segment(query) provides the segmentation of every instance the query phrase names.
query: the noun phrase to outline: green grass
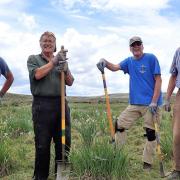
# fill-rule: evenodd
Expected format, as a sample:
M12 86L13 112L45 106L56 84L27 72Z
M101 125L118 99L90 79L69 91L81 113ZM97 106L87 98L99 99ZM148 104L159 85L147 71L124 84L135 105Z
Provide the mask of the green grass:
M119 179L147 180L160 179L158 159L156 156L154 160L153 170L150 172L144 172L142 168L142 158L143 146L146 139L144 136L143 123L143 119L139 119L137 123L129 130L127 132L128 138L124 148L122 149L115 149L113 145L109 144L110 136L109 126L106 114L106 109L105 104L101 103L100 104L96 103L88 104L90 103L70 103L72 122L72 147L70 155L70 159L73 169L71 173L71 180L80 178L84 179L107 179L109 178L114 180ZM30 104L25 106L13 102L5 106L0 107L0 169L0 179L5 180L30 180L33 174L34 158L34 141L31 116L31 108ZM161 144L162 150L165 155L165 161L164 162L166 171L171 169L172 142L171 119L168 113L163 112L163 116L161 130ZM127 103L113 103L111 106L113 120L115 120L127 105ZM52 149L52 156L50 174L49 179L54 179L53 172L54 172L53 157L53 146Z
M20 134L27 133L30 131L32 131L31 112L29 106L23 107L6 106L0 108L1 117L0 118L0 129L1 137L7 136L10 137L18 137Z
M8 139L3 139L5 140L1 140L0 145L0 172L2 176L8 174L10 169L12 168L13 161L10 153L10 146L8 144Z
M128 157L124 150L122 149L115 149L113 145L106 142L96 142L96 143L91 146L92 147L83 146L78 150L74 150L70 155L70 160L72 164L73 171L73 175L77 177L85 178L89 178L90 177L94 179L121 179L126 178L127 180L128 170Z
M161 128L161 145L164 156L164 159L167 161L172 159L172 115L169 113L164 113L163 116L163 120Z

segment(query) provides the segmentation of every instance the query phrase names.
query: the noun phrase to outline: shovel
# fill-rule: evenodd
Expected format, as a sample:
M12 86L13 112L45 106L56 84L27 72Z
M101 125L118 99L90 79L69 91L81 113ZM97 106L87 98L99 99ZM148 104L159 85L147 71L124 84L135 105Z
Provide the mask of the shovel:
M111 143L114 143L115 141L115 131L113 125L112 117L111 113L110 102L107 90L106 80L104 71L101 71L102 75L104 90L106 101L107 116L109 123L111 138Z
M62 159L61 161L57 161L57 175L56 180L68 180L69 178L70 168L70 164L66 161L65 156L66 155L65 148L66 144L65 143L66 139L65 134L65 84L64 71L62 71L60 75L61 89L61 134L62 150ZM63 54L61 55L65 58L63 59L66 60L66 54L68 50L65 50L63 45L62 47L61 45L61 51L59 51Z
M157 145L157 153L159 160L159 167L160 175L162 178L166 177L164 169L163 161L163 157L161 151L160 141L160 137L159 130L157 122L157 111L154 115L153 113L153 118L155 130Z

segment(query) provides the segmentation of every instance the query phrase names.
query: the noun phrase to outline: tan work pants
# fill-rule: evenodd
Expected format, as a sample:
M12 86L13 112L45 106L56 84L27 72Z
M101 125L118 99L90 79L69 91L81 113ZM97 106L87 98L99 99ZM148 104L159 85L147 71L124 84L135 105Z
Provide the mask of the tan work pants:
M140 117L144 117L144 128L149 128L154 130L154 121L152 114L149 110L148 106L140 106L134 105L130 105L120 114L117 124L118 122L118 128L130 129L130 128ZM156 140L152 141L150 141L146 140L146 141L143 152L143 162L148 162L146 163L152 164L153 162L153 158L156 148ZM126 131L122 132L117 132L115 135L116 144L121 145L125 143L126 139ZM161 115L160 108L158 108L157 115L157 123L159 126L160 122L160 119Z
M179 171L180 171L180 90L177 91L179 92L177 92L174 106L173 111L173 153L175 165L175 169Z

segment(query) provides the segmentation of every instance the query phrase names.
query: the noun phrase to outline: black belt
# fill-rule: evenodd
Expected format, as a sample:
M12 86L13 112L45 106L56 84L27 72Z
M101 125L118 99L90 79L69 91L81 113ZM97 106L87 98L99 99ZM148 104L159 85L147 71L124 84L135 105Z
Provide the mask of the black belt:
M61 100L61 96L33 96L33 99L36 101L60 101Z
M57 100L61 99L61 96L33 96L33 99L38 100Z

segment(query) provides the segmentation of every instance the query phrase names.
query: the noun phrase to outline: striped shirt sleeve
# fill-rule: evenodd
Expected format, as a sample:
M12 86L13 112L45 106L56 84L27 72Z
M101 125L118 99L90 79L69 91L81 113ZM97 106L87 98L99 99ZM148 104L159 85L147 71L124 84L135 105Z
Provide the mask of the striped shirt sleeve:
M170 72L173 76L177 76L176 81L176 87L180 88L180 48L178 48L175 53L173 59L172 66L171 64Z

